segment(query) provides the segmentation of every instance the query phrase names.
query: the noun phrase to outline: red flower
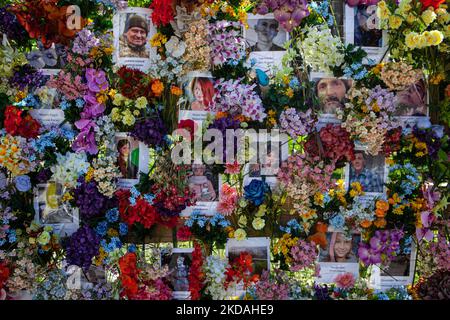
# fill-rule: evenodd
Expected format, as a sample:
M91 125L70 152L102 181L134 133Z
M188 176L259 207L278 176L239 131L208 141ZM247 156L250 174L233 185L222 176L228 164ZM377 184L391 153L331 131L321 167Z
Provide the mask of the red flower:
M5 127L6 132L14 136L19 135L26 138L34 138L38 136L39 130L41 126L38 121L34 119L28 114L25 115L23 111L13 106L7 106L5 113L4 127Z
M259 275L253 273L253 259L250 253L246 252L242 252L241 254L230 263L230 267L227 268L225 272L226 278L224 285L226 289L232 281L237 283L241 281L244 283L244 288L246 288L252 283L258 281Z
M128 190L120 190L115 193L119 201L119 211L122 221L126 222L130 227L136 223L140 223L147 229L151 228L153 225L159 221L159 217L157 212L155 208L147 202L144 198L140 197L136 199L136 203L132 206L129 199L132 193Z
M121 293L121 295L132 299L138 292L139 285L138 284L139 278L138 278L140 271L137 267L137 257L135 253L129 252L119 259L120 279L123 290Z
M188 119L186 120L180 120L178 124L178 129L183 129L187 130L190 134L190 140L193 141L194 139L195 130L197 129L197 125L194 120ZM185 137L186 139L189 137Z
M5 263L0 263L0 290L1 290L8 279L10 274L10 270L9 269Z
M121 94L126 97L130 99L136 99L142 96L148 97L152 97L150 82L145 73L139 70L130 68L123 66L117 72L120 78L119 83L119 89Z
M163 26L169 24L174 18L174 13L172 5L172 0L155 0L151 3L150 8L153 9L152 16L152 22L157 26Z
M204 275L202 271L203 260L201 247L196 241L194 244L194 250L192 256L192 262L190 268L188 279L189 279L189 290L191 293L191 300L199 300L201 296L201 291L204 285Z
M192 235L191 231L190 233L190 228L186 226L183 226L177 230L177 239L181 241L188 241Z
M420 1L422 4L422 11L426 10L427 8L431 6L435 9L436 9L440 6L439 5L445 2L445 0L420 0Z

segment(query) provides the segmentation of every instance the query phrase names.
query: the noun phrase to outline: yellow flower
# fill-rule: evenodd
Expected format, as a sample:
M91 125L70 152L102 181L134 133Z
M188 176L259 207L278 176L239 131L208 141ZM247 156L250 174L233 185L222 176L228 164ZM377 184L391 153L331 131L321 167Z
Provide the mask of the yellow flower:
M290 98L292 98L294 96L294 92L292 88L288 88L285 93L287 97L288 96Z
M401 202L401 199L397 193L394 193L392 197L392 198L389 199L389 203L393 205Z
M389 17L389 24L392 29L398 29L401 25L403 20L399 16L393 15Z
M438 45L443 41L444 37L442 33L443 32L441 32L437 30L433 30L429 32L430 42L431 40L431 45Z
M135 123L135 118L128 109L124 111L123 116L122 122L124 125L131 126Z
M139 109L143 109L147 106L148 102L146 97L140 97L136 99L136 101L135 106Z
M429 8L423 12L422 13L421 17L424 22L427 26L431 24L436 18L438 16L434 12L431 6L430 8ZM431 7L431 11L430 9Z
M324 195L320 192L317 192L314 196L314 203L319 206L323 206Z
M114 89L110 89L108 93L109 97L113 99L117 93L118 92Z
M442 81L445 79L445 75L442 73L437 73L439 74L432 75L430 79L430 82L435 85L437 85Z
M18 91L15 97L15 101L18 102L19 102L25 98L26 97L26 93L22 91Z
M288 85L290 82L289 76L287 75L283 75L282 79L283 83L283 84Z
M114 98L112 103L117 106L120 106L123 102L125 99L124 95L123 97L120 93L114 95Z
M260 217L264 216L266 211L266 205L264 204L260 206L256 214L255 215L255 216Z
M245 231L246 230L244 230L240 228L238 229L234 232L234 237L235 239L240 241L245 239L247 235Z
M120 120L120 118L121 118L119 109L115 107L111 111L111 118L113 122L116 122Z
M416 16L414 14L410 13L406 18L407 23L411 25L412 24L416 21Z
M92 180L94 172L94 168L93 167L89 167L89 168L85 176L85 180L86 182L90 182Z
M118 231L112 228L109 228L107 232L108 236L113 237L117 237L118 235Z
M395 207L392 212L397 215L403 215L403 211L404 207L400 205L400 207L399 205L396 209Z
M159 47L163 45L167 42L167 37L164 35L158 32L151 38L150 42L152 47Z
M405 39L405 43L408 48L413 49L417 47L417 44L419 40L419 34L415 32L410 32L410 33L406 35Z
M243 227L247 225L247 217L244 215L242 215L239 217L238 224L241 227Z
M96 98L98 103L103 104L108 100L108 97L107 92L102 92L104 91L97 93Z
M384 67L384 63L380 63L378 64L374 67L372 68L372 72L376 75L380 74L383 67Z
M62 200L64 202L65 202L69 201L73 199L73 196L68 192L67 192L63 195Z
M252 225L255 230L262 230L265 226L265 220L261 218L257 217L258 218L253 219Z

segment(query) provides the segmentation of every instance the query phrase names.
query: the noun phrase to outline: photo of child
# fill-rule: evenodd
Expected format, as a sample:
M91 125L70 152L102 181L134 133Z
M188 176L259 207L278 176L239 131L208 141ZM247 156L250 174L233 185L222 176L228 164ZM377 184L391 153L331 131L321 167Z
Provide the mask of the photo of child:
M218 193L217 191L218 187L218 182L213 185L214 178L212 173L207 172L207 167L203 164L192 164L192 176L189 177L188 183L190 191L194 193L194 199L197 201L207 202L216 201Z
M189 93L191 102L190 105L190 109L194 111L207 111L212 103L214 94L215 92L212 78L202 77L196 77L191 80L189 87Z

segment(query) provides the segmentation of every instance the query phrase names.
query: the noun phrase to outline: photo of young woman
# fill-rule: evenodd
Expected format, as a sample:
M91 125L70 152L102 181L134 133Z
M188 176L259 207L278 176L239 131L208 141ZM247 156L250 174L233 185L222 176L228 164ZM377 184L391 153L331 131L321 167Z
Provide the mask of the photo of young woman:
M344 232L327 232L327 238L328 244L327 249L321 252L320 262L345 263L355 263L358 261L357 254L357 248L360 236L356 234L352 234L351 236L347 236Z
M192 79L189 90L192 94L193 100L191 103L191 110L196 111L207 111L212 102L213 98L215 92L213 82L211 78L203 77L196 77Z
M121 175L123 179L137 179L138 169L139 153L139 149L137 148L132 149L132 145L129 139L123 138L118 141L117 144L118 158L117 163L120 170Z

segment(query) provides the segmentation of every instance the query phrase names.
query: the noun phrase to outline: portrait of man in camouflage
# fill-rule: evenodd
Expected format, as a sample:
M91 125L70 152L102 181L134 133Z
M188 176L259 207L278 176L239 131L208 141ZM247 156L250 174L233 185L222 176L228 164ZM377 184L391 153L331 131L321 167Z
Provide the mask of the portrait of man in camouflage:
M125 25L124 31L119 40L119 56L122 58L129 58L133 57L140 58L149 58L150 56L149 50L146 46L149 29L148 23L142 16L138 15L134 15L129 17Z

